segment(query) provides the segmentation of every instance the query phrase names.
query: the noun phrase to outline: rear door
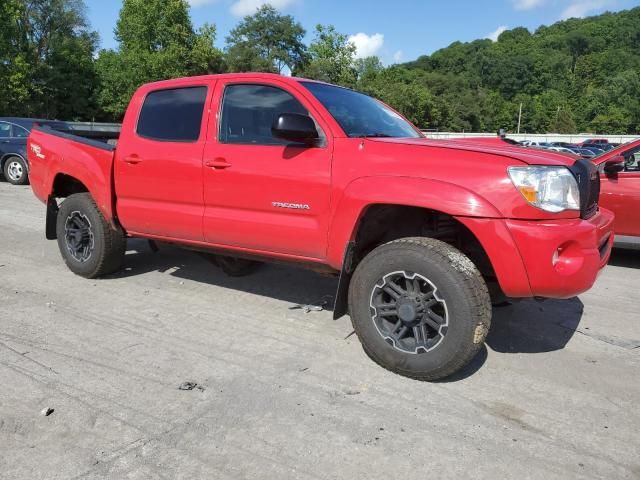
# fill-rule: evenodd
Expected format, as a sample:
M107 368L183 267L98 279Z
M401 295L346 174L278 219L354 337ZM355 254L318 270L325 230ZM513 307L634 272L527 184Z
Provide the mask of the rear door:
M194 83L183 82L176 86L152 89L137 96L129 107L134 112L128 112L116 152L115 171L115 181L118 216L124 227L131 233L174 239L198 241L203 241L202 222L203 210L202 159L207 132L208 107L215 81L194 79Z
M625 167L624 171L611 175L601 175L601 205L615 213L614 229L617 236L635 236L640 237L640 145L626 151L622 154L625 159Z
M266 251L316 259L324 258L326 254L331 178L332 142L326 125L301 91L285 82L261 79L254 82L248 81L227 80L218 82L212 110L218 112L216 129L210 133L204 156L204 231L206 240L211 243L258 251ZM314 119L322 139L316 146L294 145L273 137L270 131L274 118L281 113L295 113L309 115Z

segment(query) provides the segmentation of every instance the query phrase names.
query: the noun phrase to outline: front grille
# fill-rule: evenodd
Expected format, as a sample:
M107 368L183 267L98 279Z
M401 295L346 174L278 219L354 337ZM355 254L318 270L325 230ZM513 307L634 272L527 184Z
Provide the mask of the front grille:
M598 204L600 192L600 178L597 167L590 160L578 160L570 168L577 181L580 193L581 205L581 218L588 219L597 213L598 209Z

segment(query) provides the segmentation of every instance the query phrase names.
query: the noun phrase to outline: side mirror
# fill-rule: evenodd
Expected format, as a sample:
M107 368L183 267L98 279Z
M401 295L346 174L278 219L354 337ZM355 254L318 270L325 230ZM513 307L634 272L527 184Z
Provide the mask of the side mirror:
M320 137L314 122L309 116L300 114L288 113L284 113L277 116L274 120L271 130L274 137L288 141L311 144Z
M625 160L623 156L619 155L614 157L613 157L605 162L603 170L605 174L610 175L614 175L624 170L625 168Z

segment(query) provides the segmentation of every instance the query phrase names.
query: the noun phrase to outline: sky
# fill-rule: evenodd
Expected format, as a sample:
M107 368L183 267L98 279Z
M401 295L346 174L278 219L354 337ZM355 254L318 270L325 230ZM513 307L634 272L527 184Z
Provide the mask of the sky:
M445 47L455 41L470 41L481 38L496 38L503 30L523 26L533 30L542 25L547 25L566 18L591 16L606 11L618 11L640 5L639 0L421 0L308 0L189 0L193 24L197 27L206 22L215 24L218 29L217 47L223 48L226 35L245 15L253 13L262 3L269 3L283 13L293 15L307 31L307 41L312 41L315 24L332 24L340 32L348 35L357 48L357 56L378 55L385 64L405 62ZM92 28L100 32L101 48L117 48L113 33L122 0L85 0Z

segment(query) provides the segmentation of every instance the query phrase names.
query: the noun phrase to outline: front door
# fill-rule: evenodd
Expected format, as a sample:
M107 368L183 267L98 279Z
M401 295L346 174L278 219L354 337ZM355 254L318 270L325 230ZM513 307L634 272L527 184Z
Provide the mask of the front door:
M202 222L203 213L202 164L209 104L213 82L205 80L171 89L150 90L129 107L138 109L137 118L126 118L123 127L127 131L117 145L115 167L115 182L118 216L125 229L131 233L183 240L203 241Z
M330 199L332 148L331 139L324 134L328 130L301 92L277 80L238 83L230 80L218 83L215 98L221 100L211 109L219 112L215 131L210 132L204 155L204 228L205 240L213 244L236 247L253 251L266 251L313 259L323 259L326 253ZM294 145L272 137L271 128L274 118L281 113L297 113L311 116L317 125L321 139L315 146Z
M613 211L615 215L614 231L617 236L629 236L640 237L640 145L623 153L625 160L625 170L613 175L603 175L601 179L601 189L600 204L604 207Z

